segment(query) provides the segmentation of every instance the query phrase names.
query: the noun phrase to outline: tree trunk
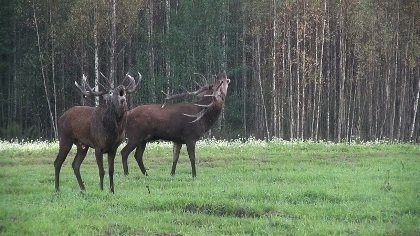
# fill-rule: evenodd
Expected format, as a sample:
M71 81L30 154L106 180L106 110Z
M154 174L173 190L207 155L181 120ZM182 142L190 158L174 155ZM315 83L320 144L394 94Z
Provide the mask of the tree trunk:
M339 66L340 72L339 98L339 111L337 127L338 131L337 136L338 142L341 142L342 136L343 127L345 114L345 96L344 92L345 92L346 70L346 46L345 39L344 16L344 8L343 4L345 4L340 0L340 55L340 62Z
M298 139L300 136L300 89L300 63L299 59L300 57L300 52L299 33L299 14L297 14L296 19L296 68L297 66L296 73L296 81L297 93L296 112L296 138Z
M171 78L171 66L170 61L169 54L168 52L165 58L165 71L167 79L167 86L166 93L169 94L170 94L170 90L169 92L171 85L170 86ZM170 28L170 0L166 0L165 3L165 13L166 19L165 17L166 29L166 34L169 34Z
M294 138L294 121L293 102L293 89L292 82L293 84L292 73L292 68L291 49L291 40L290 23L290 19L288 22L288 43L287 41L288 47L288 53L289 73L288 72L289 79L289 112L290 117L289 124L290 140L293 140Z
M302 141L305 137L305 135L306 111L305 113L306 107L305 108L306 100L306 93L305 95L306 85L305 77L306 69L306 40L305 42L306 36L306 23L307 25L306 18L306 4L307 4L306 0L305 0L303 4L303 17L304 21L303 26L303 39L302 37L303 43L303 49L302 70L302 109L301 120L300 125L301 123L300 132L300 138Z
M47 84L47 77L44 68L42 52L41 47L39 31L36 14L35 3L35 1L32 2L33 10L33 15L36 32L37 38L37 43L39 58L42 76L43 78L44 91L46 96L47 104L50 117L51 127L53 131L54 136L55 135L57 134L56 127L50 101L49 96Z
M405 106L406 88L407 80L408 68L407 70L408 65L404 65L404 74L402 83L402 87L400 95L400 103L398 115L399 118L398 121L397 140L402 141L404 140L404 131L405 125L404 127L405 121L404 117L405 111ZM405 58L405 62L408 63L408 42L406 46Z
M413 104L413 113L411 126L410 131L410 140L413 141L414 141L413 139L415 128L417 113L418 106L419 102L420 86L420 77L416 77L418 78L417 83L417 91L414 103Z
M52 11L53 5L50 5L50 12L49 18L51 30L50 35L51 33L51 63L52 69L51 67L52 78L53 88L54 106L54 120L57 121L57 95L56 91L55 74L55 32L54 25L52 17ZM54 130L55 139L59 138L58 137L58 133L57 132L58 128L57 126L57 122L54 123L55 129Z
M315 140L319 140L319 133L320 113L320 109L321 97L323 85L323 60L324 52L325 32L325 27L326 23L324 18L323 20L321 44L321 51L319 69L319 83L318 81L319 89L318 94L316 122L315 133ZM324 2L324 13L327 14L326 7L327 7L326 0Z
M317 100L318 88L318 83L316 77L313 82L314 86L313 87L313 99L312 110L311 129L311 138L312 140L316 140L316 129L315 131L316 125L316 121L315 123L316 115ZM319 55L318 50L318 27L315 27L315 65L318 65L318 59Z
M276 71L277 73L276 62L277 61L276 54L276 49L277 31L276 26L277 28L277 7L276 0L272 0L273 12L273 30L272 51L272 88L273 120L273 135L278 138L278 104L277 97L278 99L277 92L277 76Z
M99 90L99 53L98 34L98 16L97 1L93 1L95 2L94 9L94 49L95 53L94 51L94 60L95 74L94 89L97 93ZM99 106L99 96L95 96L95 106Z
M260 92L261 99L264 116L264 123L265 127L266 137L267 140L271 140L268 123L267 111L264 97L262 81L261 74L261 70L260 45L260 37L258 33L256 41L257 45L257 67L258 75L257 73Z
M397 1L397 14L396 31L395 29L396 35L395 58L394 63L394 81L393 85L394 89L392 105L391 110L392 108L392 111L390 121L390 139L394 139L395 138L394 133L395 122L396 110L397 90L397 85L398 69L398 65L399 45L399 22L400 24L399 15L399 1Z
M156 101L156 97L155 93L156 89L156 83L154 70L155 64L154 65L155 56L153 42L153 24L154 12L153 14L154 8L154 0L149 0L149 10L148 8L149 14L148 13L149 21L148 39L149 47L149 65L151 84L151 99L154 104Z
M242 117L243 127L244 137L247 137L248 133L247 132L247 86L247 77L246 58L246 28L244 24L242 34L242 68L243 76L242 95L242 107L243 113Z
M111 36L110 40L111 44L110 49L110 73L109 77L111 89L112 87L113 89L116 82L116 59L115 61L116 42L116 0L112 0L111 19Z

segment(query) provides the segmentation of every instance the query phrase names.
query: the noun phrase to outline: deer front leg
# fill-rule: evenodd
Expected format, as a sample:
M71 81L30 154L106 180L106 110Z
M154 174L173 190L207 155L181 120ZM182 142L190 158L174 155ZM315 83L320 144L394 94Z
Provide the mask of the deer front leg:
M192 172L192 176L193 178L196 177L195 159L195 146L196 142L193 142L185 144L187 145L187 149L189 157L191 164Z
M95 155L99 171L100 183L100 189L103 190L103 184L104 174L103 159L103 155L102 151L98 148L96 149L95 150Z
M110 186L110 190L113 194L114 192L114 184L113 180L114 170L114 163L116 152L116 150L113 150L108 153L108 160L109 172Z
M181 143L177 143L173 142L173 163L171 173L172 177L173 176L175 175L176 167L179 157L181 146L182 148L182 144Z
M148 176L146 169L143 162L143 155L146 145L146 141L142 141L138 146L135 153L135 158L142 173L146 176Z

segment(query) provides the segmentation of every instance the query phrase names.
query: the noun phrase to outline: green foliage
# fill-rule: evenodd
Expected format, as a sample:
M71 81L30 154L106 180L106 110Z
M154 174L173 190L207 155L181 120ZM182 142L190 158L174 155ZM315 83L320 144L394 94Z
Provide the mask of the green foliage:
M240 140L229 142L210 140L200 141L197 148L197 159L198 177L192 180L190 167L185 148L181 150L181 157L175 178L169 175L171 163L171 143L151 143L146 149L144 162L149 169L149 177L142 176L133 157L129 158L130 176L123 176L120 158L116 159L116 193L100 192L98 185L97 167L91 150L80 169L88 191L81 193L71 167L72 158L75 153L74 148L63 166L61 174L61 193L53 193L54 173L52 164L58 148L57 143L33 143L21 144L0 142L0 235L42 234L55 235L71 234L142 235L172 234L201 235L239 234L276 235L327 235L331 234L384 235L416 235L420 233L420 209L418 203L419 183L419 147L415 145L365 144L337 144L302 142L297 143L278 140L268 143L251 139L243 144ZM109 183L105 177L105 187Z
M0 127L0 137L4 137L6 140L15 139L36 139L39 135L35 127L33 126L26 128L24 128L16 122L14 121L13 121L9 123L7 127L3 128Z

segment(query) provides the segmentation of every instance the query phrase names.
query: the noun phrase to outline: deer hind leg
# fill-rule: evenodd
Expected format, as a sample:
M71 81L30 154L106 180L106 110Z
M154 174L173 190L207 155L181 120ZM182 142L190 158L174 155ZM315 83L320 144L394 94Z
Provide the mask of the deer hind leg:
M124 175L128 175L129 174L128 165L127 161L130 153L137 147L137 144L134 142L130 142L130 140L128 140L128 142L124 148L122 149L121 153L122 157L122 161L124 173Z
M195 160L195 148L196 142L190 142L185 145L187 145L187 149L189 157L191 163L192 173L192 177L196 177L196 173Z
M110 190L113 194L114 192L114 184L113 180L114 170L114 163L116 152L116 150L113 150L108 153L108 162L109 172L110 186Z
M66 158L73 144L70 142L61 141L59 147L59 152L54 162L55 174L55 191L58 192L59 190L59 178L60 172L62 165Z
M102 151L98 148L96 149L95 150L95 154L96 160L98 167L99 171L100 183L100 189L103 190L103 186L104 172L103 159L103 155Z
M82 144L78 144L77 147L77 152L74 160L72 164L73 169L80 188L83 192L85 189L85 187L80 174L80 167L86 155L89 148L88 146Z
M172 166L171 175L173 176L175 175L176 167L179 157L180 152L182 145L181 143L177 143L173 142L173 162Z
M144 151L146 147L146 141L143 141L137 146L135 154L135 158L142 173L146 176L148 176L146 169L143 162L143 157Z

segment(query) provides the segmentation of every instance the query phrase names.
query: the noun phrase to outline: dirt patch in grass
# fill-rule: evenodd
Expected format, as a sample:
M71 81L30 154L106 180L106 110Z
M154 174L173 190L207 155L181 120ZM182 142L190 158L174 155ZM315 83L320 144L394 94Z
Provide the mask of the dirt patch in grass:
M323 202L332 203L338 203L342 202L342 199L336 196L333 196L329 194L323 192L307 191L306 192L300 193L292 196L288 196L286 197L286 201L290 204L296 205L299 204L314 204Z
M237 206L232 206L224 204L209 204L209 203L201 205L194 203L187 203L182 210L185 212L204 214L210 215L223 216L229 216L243 218L251 218L260 217L262 214L258 211L254 209Z

